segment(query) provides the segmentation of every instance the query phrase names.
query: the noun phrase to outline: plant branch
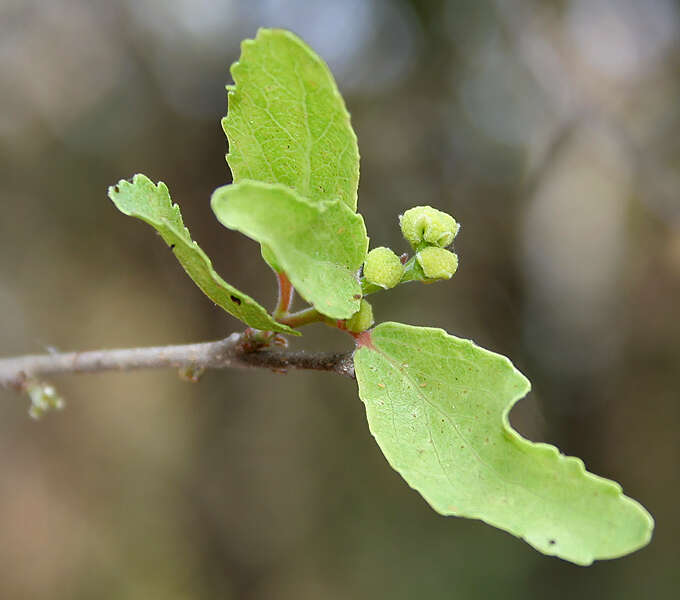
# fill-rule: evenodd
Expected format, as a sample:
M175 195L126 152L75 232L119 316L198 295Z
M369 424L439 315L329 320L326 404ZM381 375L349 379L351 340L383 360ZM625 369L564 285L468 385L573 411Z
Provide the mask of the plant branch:
M292 369L299 369L327 371L354 378L354 372L351 353L318 353L310 354L299 351L275 350L254 346L247 335L235 333L219 341L194 344L167 346L31 355L0 359L0 387L14 387L22 390L26 382L36 377L61 374L98 372L112 370L125 371L137 369L172 368L212 369L258 367L283 372Z

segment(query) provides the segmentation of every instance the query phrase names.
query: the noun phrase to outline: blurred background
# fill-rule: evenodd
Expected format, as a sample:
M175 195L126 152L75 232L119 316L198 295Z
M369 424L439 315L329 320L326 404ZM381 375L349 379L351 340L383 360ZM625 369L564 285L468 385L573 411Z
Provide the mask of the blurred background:
M672 598L678 593L680 454L680 3L673 0L325 0L311 3L303 0L0 0L0 354L191 342L219 338L241 326L200 294L150 227L119 214L106 197L107 186L138 171L167 183L192 233L225 278L272 307L276 286L254 243L219 226L208 206L211 191L230 180L219 118L225 114L228 67L239 56L239 43L262 26L286 27L298 33L328 61L351 112L362 155L359 203L373 243L404 251L396 216L416 203L448 210L463 224L456 245L461 268L449 284L405 286L374 301L377 319L438 326L508 356L533 382L535 390L512 411L512 423L526 436L582 457L589 469L619 482L655 516L657 528L651 545L631 556L582 568L540 555L519 540L478 522L437 516L389 467L369 434L354 382L322 373L210 372L195 386L168 371L55 378L68 408L37 423L27 417L28 400L0 389L0 598L234 598L259 599L424 598ZM348 350L347 336L315 324L293 347Z

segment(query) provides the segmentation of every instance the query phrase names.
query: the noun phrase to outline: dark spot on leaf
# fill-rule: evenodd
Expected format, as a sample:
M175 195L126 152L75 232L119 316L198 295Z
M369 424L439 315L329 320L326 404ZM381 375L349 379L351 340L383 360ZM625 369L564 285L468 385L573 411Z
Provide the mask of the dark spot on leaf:
M550 539L549 542L550 545L554 545L556 544L556 540L552 539Z
M170 245L170 249L173 250L174 250L176 246L174 243Z
M242 303L241 299L233 295L230 296L231 301L240 306Z
M114 191L117 193L121 192L120 191L119 186L117 185L114 186Z
M362 295L360 294L355 294L353 297L353 299L358 300L362 298Z

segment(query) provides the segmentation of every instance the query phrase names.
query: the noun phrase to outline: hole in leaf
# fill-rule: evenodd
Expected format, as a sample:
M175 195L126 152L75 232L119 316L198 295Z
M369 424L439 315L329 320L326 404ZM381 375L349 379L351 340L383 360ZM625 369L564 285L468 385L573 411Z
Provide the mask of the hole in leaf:
M233 295L230 296L231 301L240 306L242 303L241 299Z

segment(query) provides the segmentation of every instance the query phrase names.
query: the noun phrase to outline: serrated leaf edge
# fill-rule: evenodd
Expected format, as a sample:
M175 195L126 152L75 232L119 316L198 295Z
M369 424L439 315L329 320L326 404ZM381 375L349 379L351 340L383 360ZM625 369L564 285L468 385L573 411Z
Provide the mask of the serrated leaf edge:
M276 35L283 35L303 50L311 60L318 64L325 72L333 84L332 91L334 97L340 101L343 113L350 125L349 129L359 159L358 148L358 139L356 133L351 125L351 114L348 110L343 97L339 90L333 74L326 62L300 37L288 30L277 28L258 28L255 38L248 38L242 41L240 45L242 57L245 49L256 44L259 40ZM239 93L238 82L240 69L242 61L239 59L231 64L229 70L234 83L226 85L228 101L236 97ZM357 185L353 190L350 204L342 201L356 213L358 202L358 182L360 178L360 161L357 167ZM227 129L230 125L230 117L229 113L220 120L223 130L231 145ZM229 149L225 157L228 164L233 174L233 168L230 161L231 151ZM239 179L239 183L247 179Z
M238 295L240 303L244 302L256 310L261 310L264 318L271 321L272 331L294 335L301 335L300 332L276 321L269 314L257 301L226 282L215 270L209 257L191 237L190 233L183 221L179 205L172 201L167 185L161 181L156 184L144 174L136 174L130 180L122 179L116 184L108 187L108 195L118 210L124 214L143 221L155 229L157 228L153 221L137 211L124 209L119 206L114 199L116 195L121 194L123 188L131 188L141 183L151 185L167 199L171 210L181 225L181 230L168 218L159 219L179 240L198 254L204 262L211 279L219 287L230 295ZM215 304L236 318L242 320L240 316L232 311L229 306L219 302L208 294L193 278L186 268L182 265L185 271L204 294ZM159 233L169 247L174 250L173 244L167 242L159 230Z

